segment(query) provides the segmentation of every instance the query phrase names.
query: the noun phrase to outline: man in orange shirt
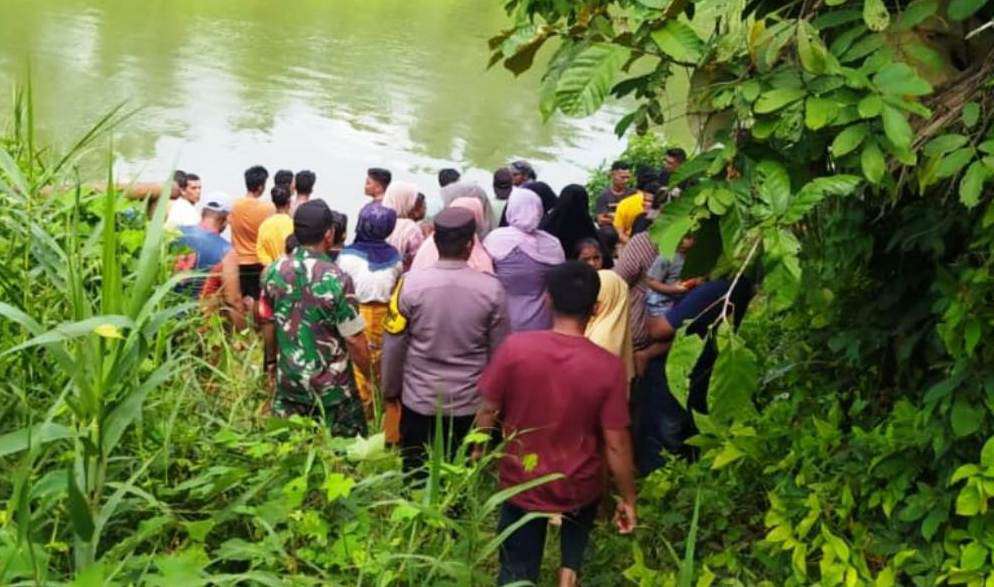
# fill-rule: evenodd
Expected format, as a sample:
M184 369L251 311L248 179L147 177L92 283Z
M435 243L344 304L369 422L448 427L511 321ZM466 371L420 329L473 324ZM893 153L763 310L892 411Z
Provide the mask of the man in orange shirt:
M237 201L232 208L229 221L231 228L233 246L238 259L240 288L242 295L258 300L260 293L260 279L263 268L257 254L257 243L259 227L266 219L275 213L275 206L270 202L261 200L269 174L265 168L257 165L250 168L244 173L247 194Z

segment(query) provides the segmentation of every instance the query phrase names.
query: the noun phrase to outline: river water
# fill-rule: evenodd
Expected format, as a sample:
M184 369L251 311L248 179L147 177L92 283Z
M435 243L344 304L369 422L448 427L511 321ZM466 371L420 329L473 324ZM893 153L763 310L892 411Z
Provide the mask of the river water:
M258 162L270 168L311 169L318 173L317 193L351 215L361 206L364 170L371 165L391 168L396 178L417 181L425 193L435 194L437 169L453 165L489 186L492 169L515 158L527 158L556 190L573 181L583 182L589 169L623 148L612 132L619 108L611 107L588 119L555 118L544 124L538 112L539 70L515 78L500 67L487 71L487 39L508 24L499 0L3 0L0 27L0 90L10 88L30 67L42 140L65 146L117 102L142 109L115 134L116 167L122 177L160 182L174 166L200 174L206 191L221 190L235 196L243 191L241 171Z

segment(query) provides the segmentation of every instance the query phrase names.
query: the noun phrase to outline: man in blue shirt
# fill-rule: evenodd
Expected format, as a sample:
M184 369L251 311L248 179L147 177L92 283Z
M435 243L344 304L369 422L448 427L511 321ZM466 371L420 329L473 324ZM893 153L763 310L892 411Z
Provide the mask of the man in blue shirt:
M175 267L176 271L194 271L206 274L219 265L230 249L231 244L220 235L226 228L230 208L226 198L216 195L209 198L201 212L201 222L197 225L180 227L181 236L174 241L173 247L181 251L176 261ZM202 275L186 281L176 289L181 292L194 297L199 297L206 275Z

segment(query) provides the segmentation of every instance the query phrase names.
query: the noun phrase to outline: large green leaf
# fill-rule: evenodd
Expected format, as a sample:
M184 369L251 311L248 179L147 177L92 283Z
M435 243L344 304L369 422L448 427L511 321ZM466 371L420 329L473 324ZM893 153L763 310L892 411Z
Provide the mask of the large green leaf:
M747 418L756 411L751 400L753 394L758 387L759 367L755 354L745 346L744 342L732 330L726 321L718 329L718 346L719 352L711 378L708 394L709 413L714 420L734 420Z
M957 399L954 403L950 415L950 421L954 434L959 437L967 436L976 432L979 430L984 418L984 409L982 405L976 405L961 399Z
M666 375L668 384L673 395L686 410L689 391L689 377L704 347L704 339L696 335L687 333L684 328L680 330L675 339L666 359Z
M56 423L46 422L23 428L0 436L0 457L2 457L28 449L29 444L33 446L41 445L58 440L70 438L74 435L72 429Z
M861 164L864 175L872 184L879 184L882 180L887 167L883 153L875 140L867 140L864 146L861 155Z
M813 27L805 21L802 21L798 29L797 36L797 51L803 68L808 72L817 75L824 73L826 68L828 56L828 51L817 32Z
M701 57L704 47L704 43L693 29L684 22L674 19L669 19L663 27L652 32L652 38L659 48L667 55L676 60L686 62L697 62Z
M809 129L816 130L823 128L838 114L839 108L837 101L826 98L812 96L807 98L805 105L805 124Z
M788 223L793 223L801 220L804 216L827 196L840 196L853 194L862 181L857 176L840 174L840 175L820 177L813 180L801 188L791 201L783 220Z
M975 155L975 149L972 147L966 147L956 150L942 158L939 162L936 168L934 177L937 179L945 179L958 174L968 165Z
M870 30L879 32L884 30L889 26L890 20L890 14L883 0L864 0L863 18L867 26Z
M932 90L932 86L918 75L911 67L903 62L886 64L873 78L873 82L877 87L879 91L886 94L920 96L930 94Z
M952 20L959 21L967 19L983 7L988 0L951 0L948 7L948 15Z
M94 530L94 525L91 511L85 497L78 486L71 467L67 471L68 495L68 507L74 533L82 541L87 542L92 538Z
M587 116L596 111L603 103L609 93L615 78L620 68L628 58L630 51L626 48L609 44L597 44L586 48L575 57L559 78L556 89L556 102L560 110L566 114L574 116Z
M763 201L768 205L774 214L781 214L786 211L791 195L790 177L786 169L778 162L771 160L765 160L756 165L755 176L755 181L758 194Z
M784 107L805 97L807 93L804 89L784 88L779 88L770 90L761 94L754 106L755 112L760 114L771 113Z
M962 147L969 142L969 138L961 134L943 134L931 140L924 146L923 151L924 155L928 157L933 157L946 154Z
M865 124L857 124L849 126L836 136L831 145L830 150L835 157L841 157L855 150L861 144L868 133L868 126Z
M683 236L696 227L695 206L692 198L686 195L671 202L664 207L661 213L650 228L650 235L658 250L660 255L671 257L675 252Z
M979 202L984 184L991 178L992 172L980 161L974 161L969 167L960 184L959 189L960 201L969 208L976 206Z
M888 139L899 149L906 150L910 149L913 138L913 131L904 114L896 108L885 103L882 113L883 124L885 133Z

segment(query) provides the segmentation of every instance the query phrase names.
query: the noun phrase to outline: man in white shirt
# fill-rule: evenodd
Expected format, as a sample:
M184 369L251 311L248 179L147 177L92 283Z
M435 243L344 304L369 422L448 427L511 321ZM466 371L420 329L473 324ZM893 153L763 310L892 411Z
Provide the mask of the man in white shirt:
M165 224L167 229L178 229L184 226L194 226L200 223L201 215L196 206L201 197L202 185L200 178L195 174L189 173L185 175L185 181L179 181L180 196L171 203Z

